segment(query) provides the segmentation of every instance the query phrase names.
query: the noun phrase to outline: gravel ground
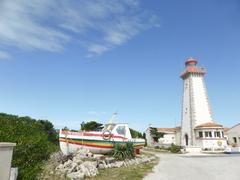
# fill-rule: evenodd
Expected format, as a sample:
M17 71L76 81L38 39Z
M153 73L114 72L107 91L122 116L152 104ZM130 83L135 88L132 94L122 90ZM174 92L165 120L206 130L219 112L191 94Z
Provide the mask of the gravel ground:
M145 177L144 180L201 180L240 180L240 155L212 155L208 156L198 155L191 156L191 155L167 154L155 154L161 158L158 165L154 167L154 172Z

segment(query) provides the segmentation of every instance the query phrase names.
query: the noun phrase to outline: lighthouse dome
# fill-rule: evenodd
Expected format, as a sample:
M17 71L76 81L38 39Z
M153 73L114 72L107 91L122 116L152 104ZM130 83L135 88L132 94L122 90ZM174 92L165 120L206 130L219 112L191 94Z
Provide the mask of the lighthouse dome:
M197 62L198 64L197 60L191 57L187 59L185 63L186 66L196 66Z

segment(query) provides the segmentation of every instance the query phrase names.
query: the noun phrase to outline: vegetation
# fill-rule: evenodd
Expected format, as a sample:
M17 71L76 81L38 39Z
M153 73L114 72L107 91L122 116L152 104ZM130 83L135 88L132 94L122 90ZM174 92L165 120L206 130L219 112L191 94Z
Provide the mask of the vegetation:
M115 145L114 143L114 146L113 157L119 160L123 160L127 158L131 158L135 157L134 147L132 142L127 142L123 144L116 143Z
M155 142L158 142L158 139L163 137L164 135L164 133L160 132L158 132L157 128L155 128L151 127L150 132L150 133L152 137Z
M121 167L116 170L115 168L111 168L100 170L99 171L99 175L94 177L88 179L95 180L105 180L110 178L108 177L112 177L109 179L126 180L142 180L144 177L146 175L152 171L153 167L157 164L158 160L157 156L155 160L146 164L142 164L134 166L125 167Z
M50 154L58 149L57 145L58 141L57 133L53 127L52 123L48 121L44 120L36 120L29 117L21 117L0 113L0 141L7 142L14 142L18 145L14 149L13 155L12 166L15 167L19 167L19 172L18 179L24 179L31 180L36 179L37 174L41 171L41 167L44 160L48 158Z
M173 153L179 153L181 151L181 147L176 145L172 143L171 146L170 148L169 146L169 151Z
M143 137L142 133L139 132L133 129L130 128L129 127L130 131L132 138L143 138Z
M86 123L84 122L82 122L81 125L81 130L90 131L101 130L103 128L103 124L99 123L98 123L95 121L91 121Z

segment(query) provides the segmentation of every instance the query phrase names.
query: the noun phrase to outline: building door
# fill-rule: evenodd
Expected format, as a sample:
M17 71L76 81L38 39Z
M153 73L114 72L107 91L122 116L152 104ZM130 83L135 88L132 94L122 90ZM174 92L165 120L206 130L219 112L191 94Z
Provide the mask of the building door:
M185 145L188 146L188 136L189 135L185 134Z

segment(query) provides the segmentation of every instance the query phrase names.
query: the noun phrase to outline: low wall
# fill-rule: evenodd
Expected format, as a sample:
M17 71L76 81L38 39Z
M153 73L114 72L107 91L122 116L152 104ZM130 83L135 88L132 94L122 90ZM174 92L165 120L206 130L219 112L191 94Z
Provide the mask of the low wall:
M13 149L15 145L16 147L16 143L0 142L0 180L9 180L10 176L11 168L11 164Z
M186 152L191 152L189 153L195 152L193 153L198 153L202 151L202 148L197 146L193 146L191 147L187 147L185 148Z

